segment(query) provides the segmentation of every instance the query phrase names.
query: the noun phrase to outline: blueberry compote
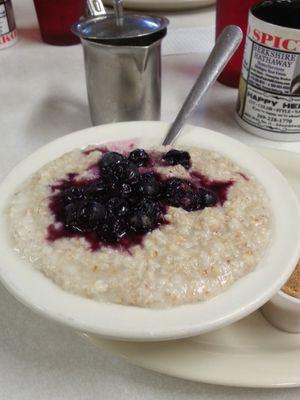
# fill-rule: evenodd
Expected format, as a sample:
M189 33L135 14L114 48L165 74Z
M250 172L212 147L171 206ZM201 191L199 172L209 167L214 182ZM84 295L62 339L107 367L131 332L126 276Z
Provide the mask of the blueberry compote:
M103 246L109 246L122 250L130 251L131 247L137 244L141 244L145 235L163 224L167 224L165 217L169 206L178 207L190 212L223 204L226 199L228 188L235 182L231 181L213 181L195 171L189 171L189 180L161 175L156 172L156 166L162 165L181 165L188 171L191 167L191 157L187 151L171 150L154 157L143 149L136 149L125 155L111 151L106 151L94 168L98 169L97 177L89 180L80 179L77 174L68 174L66 178L52 186L53 193L50 197L49 207L55 217L55 223L48 227L48 240L52 241L65 237L84 237L90 245L91 250L96 250Z

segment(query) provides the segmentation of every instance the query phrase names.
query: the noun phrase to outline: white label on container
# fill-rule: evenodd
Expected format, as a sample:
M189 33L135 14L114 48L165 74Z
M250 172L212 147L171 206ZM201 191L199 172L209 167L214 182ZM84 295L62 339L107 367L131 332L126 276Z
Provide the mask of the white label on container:
M6 11L4 4L1 4L0 7L0 35L1 35L5 34L9 32L9 28Z
M264 22L256 18L250 13L240 84L237 111L239 115L244 121L252 126L269 131L284 133L300 133L300 30L285 28Z

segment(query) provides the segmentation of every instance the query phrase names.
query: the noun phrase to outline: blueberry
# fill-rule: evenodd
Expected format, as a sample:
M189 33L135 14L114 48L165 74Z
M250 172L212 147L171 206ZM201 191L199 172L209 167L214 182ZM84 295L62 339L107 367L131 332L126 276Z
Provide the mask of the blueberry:
M84 197L87 198L95 199L99 199L106 195L107 193L107 186L104 181L103 179L98 179L97 181L92 183L85 188L84 191Z
M155 197L159 195L160 189L160 185L153 174L151 173L146 173L142 175L141 176L139 184L139 192L140 192L142 196L149 197Z
M101 169L103 173L105 173L113 166L125 160L125 157L119 153L115 152L107 152L109 153L105 153L100 160L99 164Z
M122 171L123 173L123 180L127 183L131 183L133 184L138 182L140 175L138 169L134 163L130 162L128 162L124 167Z
M217 194L212 190L208 189L202 189L198 190L200 191L202 198L202 200L204 207L209 207L213 206L217 204L218 200Z
M176 207L181 207L181 200L184 195L189 192L193 192L193 187L189 181L178 178L171 178L166 181L163 184L162 196L166 203L169 205Z
M202 206L202 199L198 199L198 197L196 193L192 191L187 191L189 192L182 193L182 194L178 200L180 207L187 211L193 211L201 208Z
M106 205L106 207L109 213L117 217L122 217L126 215L130 212L130 209L128 204L125 200L120 198L115 197L110 199L109 199Z
M193 192L188 192L183 195L180 200L180 205L184 210L189 211L193 211L200 210L206 207L203 201L203 195L199 191L195 191Z
M158 224L161 214L161 210L158 202L153 201L148 199L138 204L132 215L129 220L130 228L136 233L140 234L149 232L156 228Z
M146 214L139 210L132 216L131 217L129 221L130 225L130 226L135 233L139 234L146 233L154 229L155 226L153 221L150 216Z
M96 232L99 239L104 242L109 243L116 243L118 242L127 234L128 230L126 222L113 216L111 216L106 219L105 223L99 225L97 230Z
M148 165L150 160L148 153L143 149L135 149L129 154L128 159L132 162L139 167Z
M140 211L149 216L154 220L157 221L159 218L161 214L161 211L160 206L158 202L151 199L144 199L136 206L136 210Z
M83 202L80 206L78 210L77 217L77 223L78 229L84 232L92 231L96 229L98 225L104 221L106 215L106 211L104 206L100 203L95 201L90 201L88 202Z
M173 177L175 178L170 178L167 180L163 182L165 190L166 190L171 193L171 192L182 191L188 191L193 189L192 183L187 180L179 178Z
M131 208L135 208L140 202L141 198L139 194L140 193L134 192L131 196L127 197L126 200Z
M203 209L206 207L214 206L217 202L217 198L216 193L211 190L202 188L192 191L185 191L181 192L177 198L178 206L182 208L187 211L194 211Z
M83 192L81 188L76 187L72 186L63 190L62 195L63 201L66 205L70 203L74 202L83 198Z
M173 149L163 155L162 160L164 164L173 166L178 164L182 165L185 169L189 169L191 165L191 161L190 160L191 158L189 153L185 151L181 151Z
M116 196L127 199L128 198L134 194L135 190L135 185L134 185L120 181L114 180L116 181L108 181L106 186L107 192L107 196L110 197L116 197Z
M119 194L122 198L126 198L133 195L133 194L135 190L133 186L128 183L121 183L118 189Z
M216 205L217 199L216 195L212 190L202 188L198 189L194 187L192 183L186 180L177 178L172 178L164 182L163 191L163 198L166 202L168 204L175 207L180 207L187 211L193 211L202 209L208 206Z
M120 188L119 190L119 186L118 182L106 181L106 194L109 199L109 197L113 197L117 195L118 195Z
M110 170L107 171L105 175L106 180L110 182L111 183L120 183L120 182L124 183L133 184L138 182L140 174L139 173L137 166L131 162L127 160L125 160L118 162L118 163L111 166Z
M93 201L89 202L83 201L75 204L69 204L65 209L65 227L72 231L85 232L89 232L95 230L98 224L104 221L106 212L104 206L100 203Z
M77 224L77 219L78 205L75 203L71 203L67 205L64 210L64 224L67 229L73 231L78 231Z

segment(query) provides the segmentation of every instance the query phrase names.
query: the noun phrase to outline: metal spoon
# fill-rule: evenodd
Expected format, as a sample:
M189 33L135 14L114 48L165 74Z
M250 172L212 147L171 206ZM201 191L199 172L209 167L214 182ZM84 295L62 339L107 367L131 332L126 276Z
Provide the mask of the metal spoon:
M122 26L123 24L123 0L114 0L113 5L116 17L116 22L117 26Z
M192 113L198 105L203 96L208 90L210 87L216 80L240 44L243 36L241 29L238 26L232 25L226 27L219 36L213 49L208 59L196 81L170 128L162 144L167 145L172 144L178 136L182 128Z
M87 0L87 6L88 14L93 17L101 16L106 14L106 11L104 6L101 0ZM122 26L123 24L123 13L124 15L123 6L123 0L113 0L113 5L116 18L116 25L118 26Z
M93 17L94 17L107 14L104 6L101 0L87 0L87 9L89 14Z

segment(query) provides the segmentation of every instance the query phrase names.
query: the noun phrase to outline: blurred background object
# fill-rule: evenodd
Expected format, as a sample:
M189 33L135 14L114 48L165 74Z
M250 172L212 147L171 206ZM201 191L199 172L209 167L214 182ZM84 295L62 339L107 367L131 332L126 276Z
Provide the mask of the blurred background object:
M218 79L218 81L228 86L234 87L238 87L240 78L243 55L244 50L248 19L248 13L250 8L255 4L259 2L258 0L217 0L216 7L216 36L217 38L225 26L233 24L239 26L242 30L244 34L243 40L239 48L230 61Z
M0 49L3 49L12 45L17 41L17 33L14 15L11 0L0 0Z
M169 10L169 11L194 9L207 6L215 3L215 0L124 0L124 8L138 10L145 10L154 11ZM104 5L112 6L114 0L103 0Z
M34 0L35 7L39 24L42 40L47 43L60 46L76 44L80 41L70 30L71 26L85 13L85 8L86 0Z

